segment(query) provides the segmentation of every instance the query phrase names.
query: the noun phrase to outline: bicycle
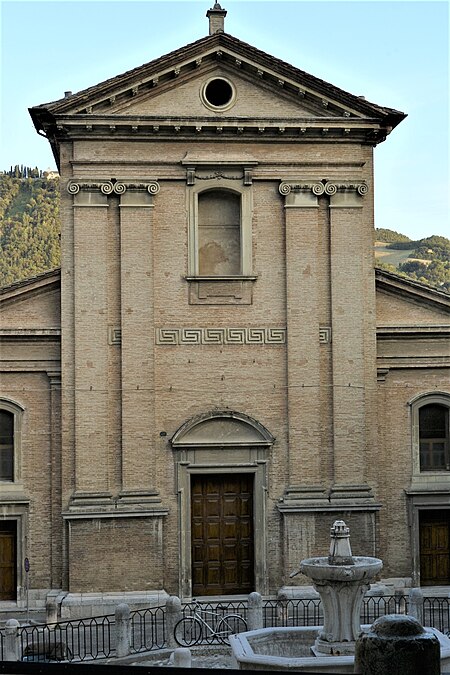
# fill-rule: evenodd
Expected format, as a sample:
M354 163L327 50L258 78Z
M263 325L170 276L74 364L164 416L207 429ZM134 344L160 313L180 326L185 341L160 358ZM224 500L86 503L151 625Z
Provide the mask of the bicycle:
M246 631L248 626L246 622L239 614L228 614L224 616L220 616L218 612L202 609L200 603L194 600L193 615L184 617L178 621L174 628L174 637L176 641L180 646L187 647L193 646L199 643L205 631L208 638L217 638L222 644L229 644L229 636L235 634ZM207 615L211 618L212 625L203 617Z

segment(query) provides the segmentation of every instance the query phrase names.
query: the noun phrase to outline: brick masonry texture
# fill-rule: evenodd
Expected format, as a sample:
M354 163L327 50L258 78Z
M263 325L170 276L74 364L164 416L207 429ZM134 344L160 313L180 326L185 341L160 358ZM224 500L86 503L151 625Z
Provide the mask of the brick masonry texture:
M224 142L219 138L138 136L130 129L119 137L72 132L60 141L62 252L60 290L42 288L38 296L25 288L20 297L5 299L2 329L61 327L61 341L37 336L25 344L18 334L2 342L2 400L16 402L23 410L21 442L22 477L13 490L0 486L1 504L8 502L5 518L13 518L15 503L25 500L21 513L21 550L33 560L33 589L63 589L72 593L158 591L189 596L190 570L189 476L200 472L231 476L247 470L255 475L255 550L256 590L273 595L283 585L308 583L307 578L288 579L302 557L327 554L331 522L343 517L351 529L353 553L384 558L383 576L419 580L417 537L409 535L420 506L404 493L414 484L411 400L424 393L448 391L448 353L442 338L422 335L419 330L449 324L444 302L429 301L417 287L376 291L373 264L373 145L358 140L343 142L321 138L286 141L281 134L269 142L259 135ZM184 162L188 155L197 171L196 185L217 189L223 186L221 174L251 193L250 240L252 265L250 304L189 304L190 191ZM217 65L116 112L117 116L152 115L170 119L189 110L190 115L220 122L221 116L204 107L198 92L202 78L226 72ZM233 412L250 419L246 434L262 425L275 440L256 450L244 440L232 448L220 434L197 446L172 447L171 439L187 420L220 412L225 418ZM263 116L288 121L303 115L320 122L321 114L286 94L227 70L237 89L236 121ZM286 328L287 339L279 344L162 344L157 338L159 329ZM369 191L361 198L353 188L333 196L324 193L306 203L304 189L285 199L278 190L281 182L365 184ZM126 195L106 194L94 187L72 195L65 190L69 181L102 183L114 179L130 182ZM438 489L425 480L432 510L439 510L450 487L450 474L441 475ZM410 327L411 334L376 341L376 328ZM157 179L160 191L151 195L137 184ZM242 176L246 161L252 168L252 184L244 185ZM319 343L319 328L331 329L331 340ZM18 574L19 597L23 597L23 574Z

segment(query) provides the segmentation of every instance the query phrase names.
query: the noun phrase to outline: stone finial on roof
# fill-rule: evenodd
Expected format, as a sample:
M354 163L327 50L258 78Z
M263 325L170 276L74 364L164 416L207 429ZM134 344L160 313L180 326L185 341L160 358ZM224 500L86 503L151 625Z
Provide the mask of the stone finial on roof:
M212 8L207 11L206 15L209 20L209 35L212 35L216 33L224 33L224 21L227 11L223 9L217 1Z

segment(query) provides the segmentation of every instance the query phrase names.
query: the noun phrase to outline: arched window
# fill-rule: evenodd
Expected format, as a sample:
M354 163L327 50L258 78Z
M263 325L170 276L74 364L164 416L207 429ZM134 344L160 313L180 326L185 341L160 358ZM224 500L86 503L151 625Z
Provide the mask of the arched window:
M412 424L413 459L414 473L417 476L426 472L450 472L450 394L443 392L435 392L417 397L411 402Z
M0 409L0 481L14 481L14 415L11 411Z
M21 434L23 408L11 401L0 398L0 480L3 484L17 482L20 478L20 456Z
M198 275L203 276L230 276L242 274L241 255L241 194L223 190L211 190L198 194Z
M420 407L419 412L419 433L420 467L420 471L450 471L449 425L449 408L443 404L435 403L430 403Z

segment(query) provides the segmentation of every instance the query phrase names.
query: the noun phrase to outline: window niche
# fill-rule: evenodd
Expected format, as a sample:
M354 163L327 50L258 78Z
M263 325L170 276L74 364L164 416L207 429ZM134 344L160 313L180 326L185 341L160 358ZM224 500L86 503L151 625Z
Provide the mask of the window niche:
M23 409L16 404L8 400L0 399L0 482L2 486L2 490L6 489L8 485L12 486L20 480L20 456L22 419Z
M252 285L256 277L252 272L252 196L251 187L235 179L223 178L214 174L214 183L207 185L208 177L188 186L189 239L188 254L188 274L186 278L189 284L189 304L252 304Z
M198 194L198 270L199 276L237 276L242 273L241 266L241 197L238 193L221 190L209 190Z

